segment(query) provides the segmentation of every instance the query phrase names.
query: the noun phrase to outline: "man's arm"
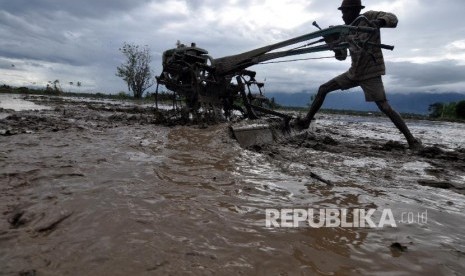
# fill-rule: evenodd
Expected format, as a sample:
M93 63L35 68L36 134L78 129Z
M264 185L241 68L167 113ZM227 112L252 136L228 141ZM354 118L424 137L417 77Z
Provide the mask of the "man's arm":
M392 13L385 12L379 11L369 11L363 14L369 20L380 28L382 27L391 28L396 28L398 23L398 19L397 16Z

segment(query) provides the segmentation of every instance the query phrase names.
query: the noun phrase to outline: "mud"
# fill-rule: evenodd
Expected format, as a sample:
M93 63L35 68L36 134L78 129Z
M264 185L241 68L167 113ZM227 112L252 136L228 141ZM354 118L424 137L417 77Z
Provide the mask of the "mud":
M159 113L150 105L37 97L27 99L51 108L37 111L1 110L0 135L0 274L5 275L251 275L371 275L376 274L399 275L415 274L438 275L460 275L465 268L465 249L463 227L465 223L465 157L464 124L408 121L413 133L424 141L425 150L409 151L395 128L385 119L321 114L310 132L266 146L243 149L230 136L227 123L210 126L182 125L168 111ZM391 209L396 219L397 227L367 228L313 228L305 225L295 228L267 228L265 221L266 208L302 208ZM403 213L419 220L401 222Z

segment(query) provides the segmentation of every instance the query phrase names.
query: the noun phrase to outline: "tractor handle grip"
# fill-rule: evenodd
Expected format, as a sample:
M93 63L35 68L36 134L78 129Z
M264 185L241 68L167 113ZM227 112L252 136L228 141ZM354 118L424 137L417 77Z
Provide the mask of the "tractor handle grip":
M380 48L389 50L393 51L395 47L395 46L392 45L380 44L379 45Z
M392 50L390 51L394 50L395 46L392 45L380 44L375 43L371 42L367 42L367 44L372 46L379 47L383 49Z
M357 26L353 26L353 28L357 31L359 31L365 33L373 33L378 30L375 28L369 27Z

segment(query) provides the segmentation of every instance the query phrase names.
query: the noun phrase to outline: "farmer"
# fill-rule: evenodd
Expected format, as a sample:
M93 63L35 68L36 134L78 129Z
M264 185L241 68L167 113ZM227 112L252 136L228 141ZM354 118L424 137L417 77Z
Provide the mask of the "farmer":
M327 94L333 91L340 90L345 90L360 86L364 92L366 101L371 102L375 102L379 109L390 118L393 123L404 135L411 149L417 149L421 148L421 141L413 137L409 129L401 117L390 105L387 101L381 75L385 75L385 65L381 48L377 47L372 47L367 51L351 47L349 49L352 61L350 69L346 72L321 85L308 113L304 118L298 118L295 122L295 126L305 129L309 127L311 121L322 105ZM338 8L342 13L342 18L346 25L364 26L380 28L384 27L393 28L397 27L398 19L394 14L384 12L370 11L360 15L361 10L365 7L361 4L361 0L343 0L342 5ZM344 60L347 56L347 50L335 51L337 60ZM378 31L369 41L380 44L380 34ZM327 43L334 41L333 37L325 37Z

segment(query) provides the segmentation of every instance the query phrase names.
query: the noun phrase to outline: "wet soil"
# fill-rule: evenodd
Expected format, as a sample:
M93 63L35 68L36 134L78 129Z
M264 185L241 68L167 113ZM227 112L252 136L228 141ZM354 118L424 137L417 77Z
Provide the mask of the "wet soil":
M37 97L31 100L52 109L36 111L1 110L4 116L0 123L0 275L7 275L289 275L408 275L415 274L438 275L460 275L465 268L465 235L462 228L465 223L465 155L464 126L460 124L408 121L413 133L424 141L425 149L410 151L395 128L387 120L337 115L321 115L309 132L268 145L244 149L229 135L227 123L208 126L183 125L169 112L157 112L150 106ZM265 213L267 208L280 209L286 208L321 209L331 208L392 210L398 225L379 228L348 227L314 228L305 225L295 228L266 228Z

